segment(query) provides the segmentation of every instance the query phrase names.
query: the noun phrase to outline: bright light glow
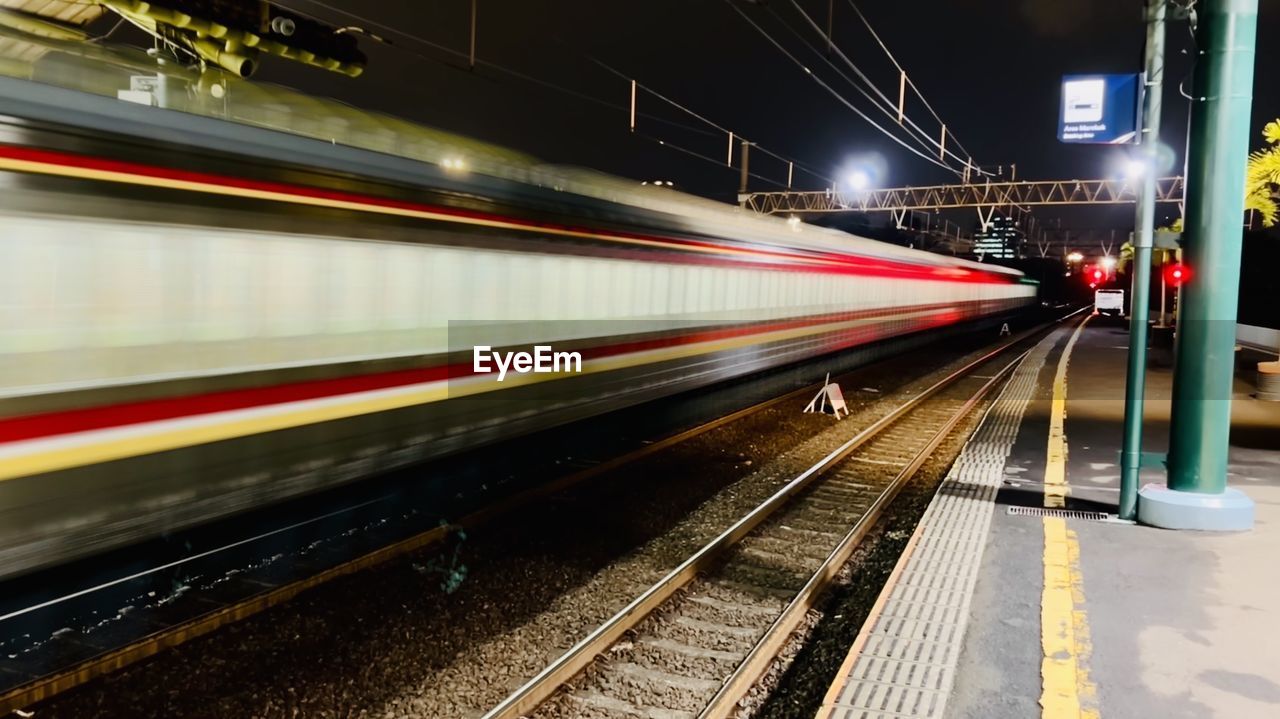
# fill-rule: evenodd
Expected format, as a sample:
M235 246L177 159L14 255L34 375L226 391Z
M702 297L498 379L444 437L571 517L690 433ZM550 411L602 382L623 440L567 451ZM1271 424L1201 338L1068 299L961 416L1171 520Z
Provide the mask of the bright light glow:
M461 158L450 157L443 160L442 165L447 170L461 171L466 169L466 162Z
M1114 269L1117 265L1117 261L1115 257L1105 256L1100 261L1100 265L1104 268L1108 270Z
M1147 165L1144 161L1136 159L1131 159L1126 162L1124 168L1125 176L1130 179L1135 179L1140 178L1146 174L1146 169Z
M847 157L835 170L836 181L832 191L842 194L856 193L860 194L885 185L889 162L877 152L865 152Z
M793 231L799 231L801 223L800 217L792 215L786 221Z
M1083 254L1079 252L1071 252L1067 257L1068 262L1075 263L1081 262L1084 258Z

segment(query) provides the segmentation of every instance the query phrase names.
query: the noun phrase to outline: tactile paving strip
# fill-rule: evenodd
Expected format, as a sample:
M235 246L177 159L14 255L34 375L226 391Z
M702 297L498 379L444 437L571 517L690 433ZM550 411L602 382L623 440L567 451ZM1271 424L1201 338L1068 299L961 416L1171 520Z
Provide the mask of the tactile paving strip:
M828 719L864 719L935 718L943 715L957 666L975 584L1005 466L1027 406L1035 390L1037 377L1059 333L1055 332L1037 344L1014 373L949 472L917 529L912 553L869 628L859 638L845 662L846 674L839 678L818 716Z

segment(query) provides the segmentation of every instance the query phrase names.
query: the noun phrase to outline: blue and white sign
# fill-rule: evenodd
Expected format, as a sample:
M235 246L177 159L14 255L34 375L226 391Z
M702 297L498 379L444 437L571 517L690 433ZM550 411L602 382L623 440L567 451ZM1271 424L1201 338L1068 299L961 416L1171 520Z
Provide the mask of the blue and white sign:
M1070 75L1063 78L1058 137L1060 141L1068 143L1111 144L1136 143L1138 139L1140 92L1140 74L1108 74L1104 75Z

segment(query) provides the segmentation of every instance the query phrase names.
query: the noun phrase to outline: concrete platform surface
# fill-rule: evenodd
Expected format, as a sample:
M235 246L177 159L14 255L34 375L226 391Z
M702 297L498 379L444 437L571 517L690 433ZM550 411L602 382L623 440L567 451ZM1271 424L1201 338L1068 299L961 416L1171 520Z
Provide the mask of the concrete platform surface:
M1128 334L1124 326L1104 324L1093 318L1078 333L1067 327L1052 334L1007 456L988 472L1000 472L993 498L958 492L988 505L989 529L970 557L956 556L953 567L973 562L977 568L968 597L954 666L933 670L927 679L879 676L877 692L896 697L894 682L926 686L939 700L841 716L942 716L967 719L1046 717L1217 717L1241 719L1280 718L1280 404L1253 399L1251 373L1239 371L1233 401L1229 483L1256 502L1255 529L1241 533L1170 531L1115 521ZM1171 371L1153 368L1148 374L1144 450L1163 453L1167 444ZM1110 514L1109 520L1034 515L1044 509ZM912 576L916 560L904 558L897 581L920 585L934 580ZM861 636L845 665L852 684L866 646ZM912 638L940 644L955 640L926 628ZM1142 482L1164 482L1164 468L1144 469ZM934 505L955 500L956 488L945 485ZM927 546L932 529L922 524L915 547ZM988 441L980 429L972 443ZM892 604L889 588L881 602Z

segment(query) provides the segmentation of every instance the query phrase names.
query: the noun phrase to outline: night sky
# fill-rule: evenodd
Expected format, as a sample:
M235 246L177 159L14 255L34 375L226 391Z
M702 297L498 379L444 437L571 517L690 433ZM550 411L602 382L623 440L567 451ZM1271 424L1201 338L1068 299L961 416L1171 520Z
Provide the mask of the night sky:
M735 132L833 177L856 158L884 158L879 186L922 185L955 178L897 146L821 88L721 0L480 0L478 57L618 106L613 109L513 78L488 66L467 72L465 60L333 11L311 0L285 0L278 4L343 25L363 25L395 41L391 46L361 39L370 64L363 77L351 79L278 61L267 64L257 76L528 152L549 162L585 166L636 179L669 179L685 190L728 201L736 192L737 172L655 144L654 136L722 161L727 137L641 92L639 110L714 133L706 134L641 116L637 136L626 132L629 83L593 63L600 60ZM1091 178L1114 175L1125 149L1059 144L1055 138L1060 76L1069 73L1139 71L1144 33L1140 0L862 0L859 6L953 133L984 167L1017 163L1019 179ZM465 53L468 44L469 0L325 0L325 4ZM739 0L739 6L855 105L888 125L888 121L787 29L796 28L811 44L822 45L789 0L770 0L766 6ZM1171 174L1180 172L1188 106L1177 85L1190 76L1190 34L1184 21L1170 23L1163 137L1177 155ZM1262 0L1253 121L1254 146L1263 123L1280 115L1280 83L1266 70L1280 62L1280 44L1265 41L1280 31L1280 0ZM836 0L836 43L887 94L897 99L897 73L845 1ZM786 166L756 153L751 169L780 182L786 179ZM938 124L917 101L908 105L908 115L932 135ZM827 0L800 0L801 7L825 24ZM796 186L818 190L826 182L797 171ZM752 189L772 189L774 185L753 178Z

